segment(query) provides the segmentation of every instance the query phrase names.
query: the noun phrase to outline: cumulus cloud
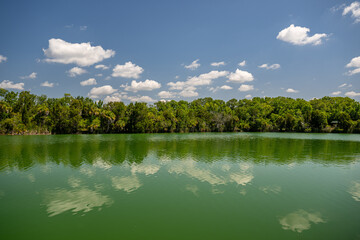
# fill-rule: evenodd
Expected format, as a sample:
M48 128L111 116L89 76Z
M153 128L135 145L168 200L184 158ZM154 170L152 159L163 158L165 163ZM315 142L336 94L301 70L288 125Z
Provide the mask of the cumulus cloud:
M233 73L230 73L228 76L228 82L235 82L239 83L250 82L254 80L254 78L252 74L246 71L245 71L238 69Z
M246 61L244 60L241 62L237 64L242 67L246 65Z
M127 62L123 65L116 65L113 70L112 76L114 77L133 78L137 79L139 78L141 73L144 71L143 68L134 64L130 61L128 62Z
M225 62L223 61L219 62L214 62L209 65L216 67L223 66L225 65Z
M297 93L300 91L296 90L292 89L293 88L288 88L286 91L286 92L291 93Z
M249 99L253 97L251 96L253 95L249 94L244 97Z
M351 92L347 92L346 91L345 96L350 97L355 97L360 96L360 93L359 93L353 91L349 91Z
M180 96L185 97L195 97L199 95L197 91L196 93L196 87L190 86L189 86L185 88L179 93Z
M200 68L200 64L198 63L199 59L195 60L190 64L188 65L185 65L186 70L187 69L194 70L198 68L199 66Z
M166 84L169 86L171 87L168 89L173 90L182 90L186 85L187 84L183 81L179 81L175 82L170 82Z
M24 83L12 83L14 82L7 80L5 80L0 83L0 88L9 89L25 90L24 89Z
M351 13L351 17L355 20L355 23L359 23L360 21L360 2L354 1L356 2L351 3L350 5L345 7L342 14L344 16L350 13Z
M232 87L227 85L222 85L224 86L218 87L220 86L214 87L209 88L209 90L215 93L216 92L220 89L223 90L229 90L234 89Z
M50 83L47 81L44 82L40 84L42 85L39 86L48 87L54 87L54 83Z
M97 83L95 78L90 78L87 80L81 81L80 84L81 86L85 86L96 85Z
M129 100L132 102L155 102L155 100L148 96L129 96L128 99Z
M97 69L103 69L104 70L109 69L109 67L105 65L101 64L97 65L94 67Z
M35 79L37 77L37 73L36 72L32 72L32 73L26 76L19 77L22 79Z
M323 39L327 37L328 35L324 33L319 34L319 33L312 35L314 36L309 36L308 34L310 31L310 29L305 27L296 26L295 27L293 23L289 27L284 29L280 31L277 37L277 39L296 45L305 45L309 44L314 45L319 45L321 44Z
M61 39L55 39L53 38L49 40L49 45L48 49L43 49L44 53L47 58L44 60L47 62L52 62L65 64L69 64L73 63L83 67L92 65L114 56L116 52L110 49L105 50L100 46L91 46L90 42L84 43L70 43L65 41Z
M105 85L101 87L95 87L91 89L88 95L89 97L94 98L99 98L101 96L105 95L109 95L117 91L117 89L115 89L111 86L109 85Z
M158 96L161 98L172 98L177 94L174 92L166 91L162 91L158 93Z
M138 82L135 80L132 81L130 86L126 85L127 86L123 86L125 91L130 91L134 92L141 91L151 91L155 89L157 89L161 87L161 85L159 82L152 80L151 80L148 79L143 82L141 81Z
M72 68L68 71L68 73L70 77L74 77L78 75L80 75L88 72L84 69L79 67L74 67Z
M0 55L0 63L7 61L7 57L6 57L2 55Z
M278 69L281 67L280 64L274 64L270 65L266 64L263 64L257 67L262 68L269 70L273 70Z
M186 82L187 85L192 86L210 85L212 82L212 80L222 77L226 76L228 75L228 71L211 71L211 72L199 75L200 76L189 77L187 81Z
M242 92L244 92L254 90L254 86L252 85L250 85L242 84L239 88L238 90Z
M359 73L360 73L360 56L354 58L345 66L348 68L354 68L354 69L347 72L347 75L353 75Z
M341 94L341 91L334 91L336 92L333 92L330 94L336 96Z

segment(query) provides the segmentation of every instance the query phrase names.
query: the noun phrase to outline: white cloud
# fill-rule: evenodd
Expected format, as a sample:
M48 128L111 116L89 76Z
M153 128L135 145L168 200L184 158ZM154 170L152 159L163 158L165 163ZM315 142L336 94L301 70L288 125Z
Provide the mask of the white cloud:
M228 71L211 71L211 72L199 75L200 76L189 77L187 81L186 82L187 85L192 86L210 85L212 82L212 80L222 77L226 76L228 75Z
M0 55L0 63L7 61L7 57L6 57L2 55Z
M114 93L114 94L110 96L106 96L104 99L104 103L113 102L118 102L122 101L122 96L118 93Z
M90 78L87 80L81 81L80 84L81 86L85 86L96 85L97 83L95 78Z
M148 96L129 96L127 99L133 102L155 102L155 100Z
M351 13L351 17L355 19L355 23L359 23L360 21L360 2L355 1L348 6L344 8L342 15L344 16L348 14L349 13Z
M238 64L238 65L242 67L246 65L246 61L244 59L243 61Z
M37 73L35 72L33 72L27 76L25 76L19 77L22 79L35 79L37 77Z
M296 90L292 89L293 88L288 88L286 91L286 92L291 93L297 93L300 91Z
M336 96L341 94L341 91L334 91L336 92L333 92L330 94Z
M110 49L105 50L100 46L91 46L90 42L84 43L70 43L65 41L61 39L55 39L53 38L49 40L49 49L43 49L44 53L47 58L44 60L47 62L53 62L58 63L69 64L73 63L83 67L92 65L114 56L116 52Z
M101 74L97 74L94 76L102 77L104 75L100 73Z
M345 84L341 84L339 87L339 88L343 88L347 87L348 88L352 87L352 84L348 84L344 83Z
M347 92L346 91L345 96L350 97L355 97L360 96L360 93L359 93L353 91L349 91L351 92Z
M252 85L250 85L242 84L239 88L238 90L242 92L244 92L254 90L254 86Z
M225 62L223 61L219 62L214 62L209 65L216 67L220 66L224 66L225 64Z
M220 89L225 90L229 90L234 89L232 87L227 85L224 85L220 87Z
M349 75L353 75L359 73L360 73L360 56L354 58L345 66L348 68L356 68L352 70L351 70L346 73Z
M132 81L130 86L123 86L126 88L123 90L128 91L136 92L139 91L151 91L155 89L157 89L161 87L161 85L159 82L152 80L151 80L148 79L143 82L140 81L138 82L135 80Z
M171 87L168 89L173 90L182 90L186 85L186 83L182 81L176 81L178 82L173 83L175 82L170 82L166 84L169 86Z
M72 68L68 71L68 73L70 77L74 77L78 75L80 75L88 72L85 69L77 67L74 67Z
M104 70L109 69L109 67L105 65L101 64L97 65L94 67L97 69L103 69Z
M105 85L101 87L95 87L91 89L88 95L89 96L92 98L99 98L101 96L105 95L109 95L117 91L117 89L115 89L111 86L109 85Z
M0 83L0 88L9 89L13 89L24 90L24 83L18 83L14 84L13 82L8 80L5 80Z
M186 70L187 69L194 70L198 68L199 66L200 68L200 64L198 63L199 59L195 60L190 64L188 65L185 65Z
M40 86L47 87L54 87L54 83L50 83L47 81L46 81L42 83L41 82Z
M133 78L137 79L139 78L141 73L144 71L143 68L134 64L130 61L128 62L127 62L123 65L116 65L113 70L112 76L114 77Z
M132 176L122 177L113 177L111 178L112 182L112 186L117 190L122 190L129 193L134 191L141 187L142 185L142 184L136 175L130 175Z
M199 95L198 92L194 91L196 90L196 88L192 86L189 86L185 88L179 93L180 96L185 97L195 97Z
M254 80L254 78L252 74L246 71L245 71L238 69L233 73L230 73L228 76L229 82L235 82L239 83L250 82Z
M80 30L83 31L87 30L87 26L80 26Z
M253 95L249 94L244 97L246 98L252 98L252 96Z
M320 34L319 33L312 35L314 36L309 36L308 34L310 31L310 29L305 27L296 26L295 27L293 23L289 27L284 29L280 31L277 37L277 39L296 45L305 45L310 44L315 45L319 45L322 43L322 39L327 37L328 35L324 33Z
M257 67L262 68L264 68L268 70L272 69L271 70L279 69L281 67L280 64L275 64L269 65L267 64L263 64Z
M162 91L158 93L158 96L161 98L172 98L177 94L174 92L166 91Z

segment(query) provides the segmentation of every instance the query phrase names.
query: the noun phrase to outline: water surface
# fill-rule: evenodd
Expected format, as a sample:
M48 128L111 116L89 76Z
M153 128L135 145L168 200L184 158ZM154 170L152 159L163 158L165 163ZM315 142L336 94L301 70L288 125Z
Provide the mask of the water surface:
M19 136L0 136L0 239L296 239L360 239L360 136L343 134L241 133L207 133L203 134L163 134L95 135Z

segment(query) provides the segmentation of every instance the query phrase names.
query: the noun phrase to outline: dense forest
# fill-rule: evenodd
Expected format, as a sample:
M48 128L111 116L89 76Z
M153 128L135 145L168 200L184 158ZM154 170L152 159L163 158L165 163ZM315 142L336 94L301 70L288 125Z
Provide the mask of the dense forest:
M235 132L239 131L266 132L331 132L360 133L360 103L348 97L325 97L308 101L301 99L295 99L283 97L269 97L237 100L233 99L226 102L222 100L215 100L211 98L203 98L188 102L183 100L177 101L173 100L165 102L160 101L150 105L141 102L131 103L126 105L122 102L110 102L105 104L101 101L94 101L90 98L76 97L66 94L61 98L48 98L44 95L38 96L32 94L28 91L16 92L0 89L0 134L65 134L88 133L149 133L172 132Z

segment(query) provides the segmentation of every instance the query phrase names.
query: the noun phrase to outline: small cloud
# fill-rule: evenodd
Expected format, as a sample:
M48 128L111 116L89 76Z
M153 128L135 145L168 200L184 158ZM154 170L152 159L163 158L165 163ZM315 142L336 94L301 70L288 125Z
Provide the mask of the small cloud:
M339 88L346 88L344 87L348 88L352 87L352 84L348 84L344 83L344 84L339 85Z
M40 86L47 87L54 87L54 83L50 83L47 81L46 81L42 83L41 82Z
M89 97L94 98L99 98L100 96L109 95L117 91L117 89L115 89L111 86L109 85L105 85L100 87L95 87L91 89L88 95Z
M225 65L225 62L223 61L219 62L214 62L209 65L216 67L223 66Z
M179 81L175 82L170 82L166 84L169 86L171 87L168 89L173 90L182 90L186 85L187 84L183 81Z
M246 61L244 59L242 62L238 63L239 66L244 67L246 65Z
M37 73L35 72L32 73L27 76L23 76L19 78L23 79L35 79L37 77Z
M5 62L7 61L7 57L6 57L2 55L0 55L0 63Z
M161 85L159 82L152 80L151 80L148 79L143 82L140 81L138 82L135 80L132 81L130 86L123 86L125 87L124 90L127 91L137 92L138 91L151 91L155 89L157 89L161 87Z
M74 77L78 75L81 75L88 72L84 69L79 67L74 67L72 68L68 71L67 71L70 77Z
M224 85L220 87L220 89L225 90L229 90L234 89L232 87L227 85Z
M94 76L101 77L104 75L100 73L101 74L97 74Z
M359 56L354 58L345 66L348 68L354 68L353 70L349 70L346 74L350 76L358 73L360 73L360 56Z
M212 82L212 80L222 77L224 77L228 75L228 71L212 71L208 73L200 74L199 76L189 77L187 81L186 82L187 85L191 86L195 86L210 85Z
M360 93L359 93L353 91L349 91L351 92L347 92L346 91L345 96L350 97L355 97L360 96Z
M233 73L230 73L228 76L229 82L234 82L241 83L250 82L254 80L254 78L252 74L246 71L245 71L238 69Z
M175 75L175 79L179 79L179 78L178 74L176 77Z
M250 85L242 84L239 88L238 90L242 92L244 92L254 90L254 86L252 85Z
M158 96L161 98L165 98L165 99L169 98L173 98L176 94L175 92L166 91L162 91L158 93Z
M114 67L112 75L114 77L133 78L138 79L144 70L143 69L143 68L134 64L130 61L128 62L127 62L123 65L119 65L119 64Z
M80 26L80 30L82 31L86 31L88 27L86 26Z
M187 69L194 70L198 68L199 66L200 68L200 64L198 63L199 59L195 60L190 64L188 65L185 65L186 70Z
M286 92L291 93L297 93L300 91L296 90L292 89L293 88L288 88L286 91Z
M294 45L308 45L306 44L315 45L319 45L322 43L322 39L323 39L329 36L328 35L324 33L319 34L319 33L312 35L314 36L309 36L308 34L310 31L310 29L305 27L296 26L295 27L293 23L289 27L284 29L280 31L277 37L277 39L290 43Z
M351 17L355 20L354 23L359 23L360 21L360 2L354 1L356 2L351 3L350 5L345 7L342 14L344 16L350 13L351 13Z
M179 93L180 96L185 97L195 97L199 95L197 91L196 93L196 87L190 86L189 86L185 88Z
M70 25L66 25L63 27L67 28L71 28L75 25L73 24L68 24Z
M253 97L251 96L253 95L249 94L244 97L249 99Z
M157 101L148 96L130 96L129 98L128 96L128 100L130 100L132 102L153 102Z
M85 86L96 85L97 83L95 78L90 78L87 80L81 81L80 84L81 86Z
M24 83L12 83L14 82L7 80L5 80L0 83L0 88L9 89L25 90L24 89Z
M105 65L101 64L97 65L94 67L97 69L103 69L104 70L109 69L109 67Z
M53 63L72 64L72 63L82 67L89 66L114 56L116 52L110 49L105 50L100 46L91 46L90 42L84 43L70 43L65 41L61 39L55 39L53 38L49 40L49 45L48 49L43 49L45 55L47 58L43 61Z
M322 217L320 213L316 212L308 212L304 210L300 209L285 216L279 219L280 224L281 224L283 229L285 230L289 230L300 233L305 230L307 230L311 228L311 224L325 223L325 221Z
M280 64L274 64L270 65L266 64L263 64L257 67L262 68L269 70L273 70L278 69L281 67Z
M334 91L336 92L333 92L330 94L336 96L341 94L341 91Z

